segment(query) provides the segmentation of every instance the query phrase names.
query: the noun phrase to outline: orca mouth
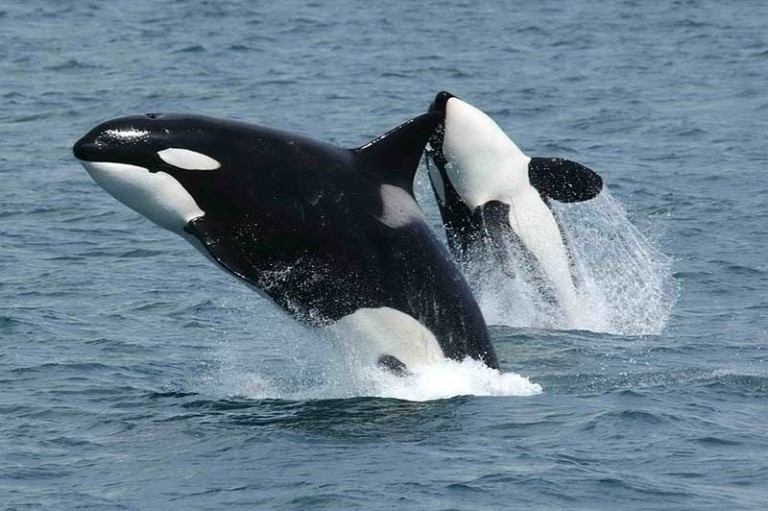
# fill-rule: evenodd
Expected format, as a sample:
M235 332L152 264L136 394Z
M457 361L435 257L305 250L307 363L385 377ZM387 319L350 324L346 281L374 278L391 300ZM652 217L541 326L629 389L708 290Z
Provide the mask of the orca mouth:
M101 156L103 159L103 152L101 149L100 144L97 144L95 140L90 137L86 136L76 142L73 147L73 154L78 160L85 161L99 161Z
M445 121L438 124L433 132L430 136L425 150L426 155L433 160L435 164L442 165L446 163L444 154L443 153L443 148L445 132Z
M446 117L448 100L457 96L445 91L441 91L435 97L429 108L428 112L436 112L442 114L442 121L438 124L428 140L425 151L428 157L427 162L431 159L441 170L447 162L443 153L443 149L447 118Z
M452 187L446 169L448 162L444 152L444 141L446 125L445 117L443 119L435 128L429 138L425 148L426 164L428 170L429 178L438 201L441 211L446 207L448 201L455 195L455 191L451 193L445 192Z
M443 153L444 140L446 128L446 111L447 101L454 96L447 92L443 91L437 94L434 100L430 105L429 112L440 113L442 118L440 122L435 128L429 138L425 148L425 153L427 157L427 166L429 167L430 159L441 170L447 162Z

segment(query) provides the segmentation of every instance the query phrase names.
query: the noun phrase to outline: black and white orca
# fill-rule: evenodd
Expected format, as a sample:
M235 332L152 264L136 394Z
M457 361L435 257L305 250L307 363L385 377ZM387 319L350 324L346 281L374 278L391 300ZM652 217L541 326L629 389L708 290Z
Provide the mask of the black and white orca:
M594 198L602 189L602 178L592 170L576 162L557 158L533 158L526 156L488 115L447 92L439 92L428 111L442 114L444 119L430 139L426 152L433 165L429 166L430 180L438 202L450 249L459 260L464 262L479 250L488 255L503 268L509 268L509 245L521 248L551 289L551 293L562 308L569 322L569 311L574 311L578 298L564 237L547 201L578 202Z
M481 312L457 265L429 226L413 195L412 182L427 140L442 119L441 113L426 113L356 149L346 149L264 126L194 115L150 114L113 119L96 127L75 144L74 153L95 181L114 197L158 225L181 235L220 267L262 293L291 316L311 326L330 326L344 338L356 341L352 350L361 362L381 365L397 372L446 357L457 361L470 357L497 369L498 363Z

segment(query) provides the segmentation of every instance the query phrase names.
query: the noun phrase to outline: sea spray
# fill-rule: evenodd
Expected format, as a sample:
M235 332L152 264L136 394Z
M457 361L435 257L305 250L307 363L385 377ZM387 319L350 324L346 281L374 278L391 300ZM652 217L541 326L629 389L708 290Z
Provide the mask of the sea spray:
M464 395L493 396L528 396L542 392L542 388L521 375L492 369L477 361L468 359L461 362L445 359L429 364L408 368L409 375L401 377L374 366L360 364L354 353L355 339L345 339L330 329L309 328L291 320L275 307L267 306L244 286L232 286L231 294L220 299L224 312L237 316L247 315L251 320L239 330L219 331L214 339L210 340L212 351L207 367L183 383L185 390L220 399L275 399L295 401L366 397L378 397L417 401L443 399Z
M425 401L469 395L482 396L528 396L542 393L541 386L518 374L492 369L477 360L467 359L461 362L443 359L435 363L410 367L406 376L399 376L375 366L351 364L352 360L337 350L331 350L336 356L327 357L327 346L320 349L325 354L313 363L309 358L284 360L278 365L272 359L271 367L282 366L280 371L268 370L257 363L249 366L243 358L238 343L220 343L218 362L192 384L193 391L223 399L239 398L250 399L276 399L298 401L366 397L390 398L412 401Z
M508 326L557 329L579 329L628 335L660 334L666 324L676 296L670 259L659 250L657 240L644 234L631 223L625 210L606 188L597 198L587 202L567 204L552 202L552 207L567 243L579 299L574 310L562 311L555 301L545 280L525 256L525 251L511 243L506 243L510 262L505 268L486 254L470 254L464 271L474 290L488 323ZM565 322L566 316L570 318L570 325Z
M626 335L659 335L667 323L678 292L671 270L672 259L660 251L658 239L642 232L630 222L627 212L606 188L599 197L592 201L580 205L572 204L556 204L555 210L571 246L578 273L582 281L583 304L581 313L587 323L593 318L606 327L592 329Z

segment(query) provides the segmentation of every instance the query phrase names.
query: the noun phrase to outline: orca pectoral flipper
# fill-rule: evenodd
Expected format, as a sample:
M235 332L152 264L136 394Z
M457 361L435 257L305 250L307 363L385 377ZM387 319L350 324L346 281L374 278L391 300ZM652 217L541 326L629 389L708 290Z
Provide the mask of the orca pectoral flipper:
M240 246L231 242L231 232L237 232L246 237L247 225L237 229L220 229L216 222L202 216L189 221L184 231L197 239L204 249L206 254L225 270L240 279L254 286L259 285L257 270L254 264L233 248Z
M602 178L592 170L576 162L560 158L545 158L533 157L528 166L529 179L532 186L538 190L541 195L562 202L580 202L590 200L599 194L603 186Z

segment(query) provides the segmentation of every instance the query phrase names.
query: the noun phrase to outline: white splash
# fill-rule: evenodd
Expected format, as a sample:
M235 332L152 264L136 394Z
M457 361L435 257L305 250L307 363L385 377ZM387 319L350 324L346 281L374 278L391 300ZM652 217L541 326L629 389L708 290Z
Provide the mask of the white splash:
M466 395L481 396L530 396L542 393L541 386L518 374L501 372L490 368L480 362L470 359L459 362L445 359L437 363L413 369L411 374L405 377L401 377L373 368L361 369L361 383L366 384L369 391L367 395L413 401L425 401Z
M588 202L567 204L553 202L553 209L570 247L577 285L578 299L567 311L561 310L547 294L529 263L522 258L516 247L508 247L514 276L503 273L495 261L488 261L480 257L472 258L466 271L488 323L520 327L567 329L566 318L570 318L570 328L630 335L659 334L667 323L677 293L671 273L671 260L658 249L656 240L645 235L631 223L624 208L605 188L598 197Z
M224 296L218 300L223 310L243 321L226 322L231 326L209 342L214 349L204 370L188 380L184 386L187 390L218 399L275 399L295 401L366 397L377 397L416 401L435 400L467 395L482 396L531 396L542 392L541 386L518 374L496 370L470 359L458 363L444 358L409 368L410 374L401 378L368 363L362 363L354 350L344 349L342 332L306 327L286 317L284 313L254 298L252 291L233 283ZM355 332L347 341L355 341Z
M298 401L366 397L390 398L411 401L425 401L472 395L477 396L530 396L542 393L541 386L520 375L492 369L477 361L470 359L459 362L443 359L435 363L412 368L409 375L399 376L370 365L350 365L344 357L319 353L319 360L296 360L286 361L271 368L248 367L244 366L242 357L233 353L231 346L225 350L218 366L195 383L195 391L221 398L276 399Z

